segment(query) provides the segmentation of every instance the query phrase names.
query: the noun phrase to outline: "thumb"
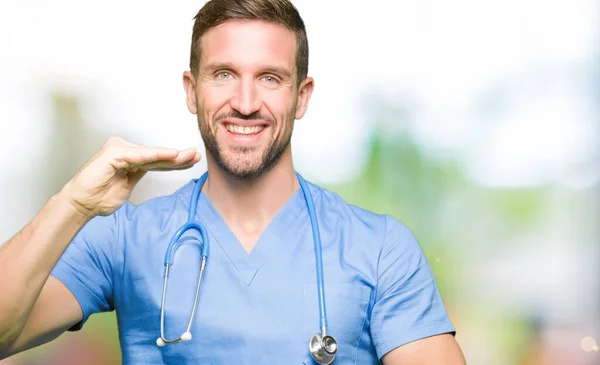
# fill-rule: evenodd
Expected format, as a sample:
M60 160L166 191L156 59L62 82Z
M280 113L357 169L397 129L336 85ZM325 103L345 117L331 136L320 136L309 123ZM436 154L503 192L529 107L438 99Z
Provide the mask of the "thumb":
M128 179L130 186L131 189L133 189L144 176L148 171L147 170L139 169L139 170L132 172L128 173Z

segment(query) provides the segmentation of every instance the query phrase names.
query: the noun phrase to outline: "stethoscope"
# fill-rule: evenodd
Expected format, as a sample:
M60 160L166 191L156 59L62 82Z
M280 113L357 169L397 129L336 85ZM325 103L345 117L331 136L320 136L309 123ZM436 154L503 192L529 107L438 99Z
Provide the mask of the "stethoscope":
M167 247L164 263L165 269L161 304L160 323L160 336L155 343L160 347L182 341L188 341L192 340L191 328L195 314L203 275L205 269L209 251L209 241L207 231L203 224L195 220L197 203L200 195L202 187L208 176L206 172L197 182L192 192L191 201L188 212L188 220L175 234ZM173 263L172 258L180 238L188 230L195 230L200 233L202 240L201 260L200 269L193 306L186 331L178 338L171 340L167 340L164 335L165 302L169 269ZM313 200L306 182L300 175L296 173L307 207L311 224L315 254L321 333L314 334L309 341L309 349L313 358L320 364L332 364L338 349L337 341L332 337L326 334L327 324L322 257L322 252L319 228L316 216Z

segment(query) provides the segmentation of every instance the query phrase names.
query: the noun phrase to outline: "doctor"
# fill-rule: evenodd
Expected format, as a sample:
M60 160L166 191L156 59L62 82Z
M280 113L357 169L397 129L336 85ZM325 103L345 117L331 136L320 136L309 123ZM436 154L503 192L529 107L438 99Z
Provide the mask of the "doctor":
M78 330L92 313L116 310L124 364L345 364L460 365L465 363L425 256L408 228L390 216L378 215L347 204L336 194L304 181L293 169L290 141L294 122L305 114L315 83L308 75L308 45L303 20L288 0L211 0L198 12L193 30L190 69L183 74L188 109L196 116L206 150L208 172L199 179L194 179L169 196L158 197L135 207L126 200L146 172L189 168L201 159L197 151L148 147L113 138L55 195L26 227L0 248L0 359L54 339L66 330ZM195 222L190 230L179 230L187 222ZM168 281L164 281L166 261L169 265Z

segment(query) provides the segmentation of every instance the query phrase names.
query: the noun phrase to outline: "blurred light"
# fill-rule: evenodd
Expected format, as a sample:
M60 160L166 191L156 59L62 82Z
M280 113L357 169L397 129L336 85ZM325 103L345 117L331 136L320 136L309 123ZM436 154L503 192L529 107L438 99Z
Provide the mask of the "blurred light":
M560 183L567 188L574 190L582 190L590 188L594 186L600 179L600 167L598 163L594 162L593 166L585 166L581 168L575 170L566 174L561 178Z
M595 119L592 104L585 101L585 95L572 89L572 92L548 92L534 91L538 95L517 97L513 108L502 118L495 121L494 125L478 142L467 160L467 167L471 176L476 182L488 186L533 186L561 180L574 166L586 164L597 157L598 133L598 125L589 122ZM587 173L581 178L584 185L594 185L599 176Z
M589 337L584 337L581 341L581 347L583 351L587 352L598 351L598 347L596 343L596 341L593 337L587 336Z

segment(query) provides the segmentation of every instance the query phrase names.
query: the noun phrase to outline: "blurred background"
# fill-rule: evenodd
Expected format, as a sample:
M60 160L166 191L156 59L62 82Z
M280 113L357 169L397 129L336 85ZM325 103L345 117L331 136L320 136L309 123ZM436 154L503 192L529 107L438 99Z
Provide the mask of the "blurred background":
M600 3L595 0L444 0L348 2L297 0L297 6L306 23L311 51L309 70L317 85L306 117L297 122L292 142L296 168L308 179L339 193L349 202L379 213L390 213L411 227L426 253L469 364L502 365L600 365L600 224ZM188 68L192 20L204 1L151 2L107 0L97 3L69 0L1 1L0 7L0 242L4 242L30 221L51 195L57 192L112 134L137 143L173 147L203 147L194 117L186 110L181 73ZM93 315L82 331L66 334L54 342L4 361L0 365L63 364L121 364L115 313ZM188 172L151 173L140 183L131 200L135 203L172 192L207 168L203 161Z

